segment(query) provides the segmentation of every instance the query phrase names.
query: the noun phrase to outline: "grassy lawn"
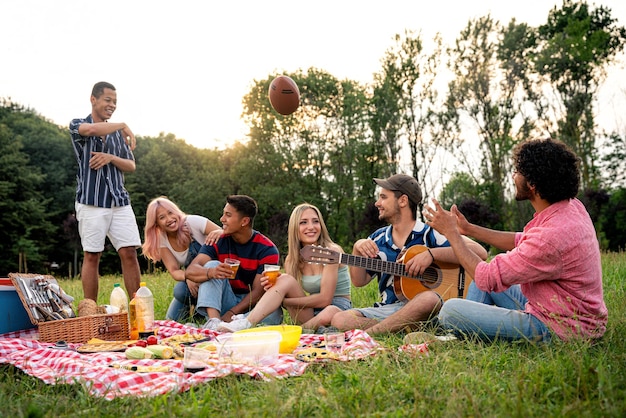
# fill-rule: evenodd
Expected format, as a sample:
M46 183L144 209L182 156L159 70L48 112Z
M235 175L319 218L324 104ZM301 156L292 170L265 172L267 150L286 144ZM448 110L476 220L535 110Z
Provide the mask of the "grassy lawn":
M88 395L80 385L47 385L11 366L0 364L0 416L21 417L162 417L211 416L264 417L405 417L409 416L498 417L626 417L626 291L626 253L603 255L605 297L610 315L608 330L603 340L596 344L555 342L549 346L501 343L487 344L464 341L453 341L432 346L428 357L415 357L398 351L403 335L391 335L376 339L386 350L370 358L354 362L311 364L302 376L267 382L254 380L246 376L227 376L193 388L189 391L144 399L122 398L109 401ZM164 318L174 282L164 272L143 276L154 294L157 319ZM369 286L363 289L353 289L355 306L369 305L376 296L376 287ZM101 279L99 304L107 303L110 290L121 277L108 276ZM82 299L82 288L79 281L62 280L61 285L69 294Z

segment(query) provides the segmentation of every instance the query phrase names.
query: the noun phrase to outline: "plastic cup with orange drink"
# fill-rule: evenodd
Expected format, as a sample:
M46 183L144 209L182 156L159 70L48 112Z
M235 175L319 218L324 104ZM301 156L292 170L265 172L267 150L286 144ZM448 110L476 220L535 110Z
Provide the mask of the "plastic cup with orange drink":
M231 258L227 258L223 261L230 266L232 270L232 275L230 279L234 279L236 276L236 274L240 264L240 260L235 259Z
M266 264L264 267L264 273L263 273L268 279L268 283L274 286L276 283L277 278L281 275L280 269L280 265L272 265Z

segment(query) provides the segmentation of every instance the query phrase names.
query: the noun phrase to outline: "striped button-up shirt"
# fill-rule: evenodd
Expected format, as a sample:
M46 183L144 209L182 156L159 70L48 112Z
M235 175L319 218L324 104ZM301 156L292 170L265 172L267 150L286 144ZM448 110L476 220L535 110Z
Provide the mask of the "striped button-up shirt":
M130 197L124 186L124 173L114 165L110 163L98 170L90 169L89 162L92 152L105 152L126 159L135 160L132 152L124 140L119 130L106 136L106 140L96 136L88 137L81 136L78 130L81 123L93 123L92 115L82 119L75 119L70 122L70 132L73 146L78 164L76 199L78 203L100 207L109 208L115 206L125 206L130 204Z

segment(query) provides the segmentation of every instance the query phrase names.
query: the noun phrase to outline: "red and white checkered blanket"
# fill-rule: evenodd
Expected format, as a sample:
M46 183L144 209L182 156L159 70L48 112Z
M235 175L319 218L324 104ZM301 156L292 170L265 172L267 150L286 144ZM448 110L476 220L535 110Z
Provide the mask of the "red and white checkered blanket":
M82 384L90 394L108 399L125 396L151 397L172 392L183 392L194 386L231 374L247 375L259 379L283 378L302 375L309 364L296 359L294 355L280 354L273 363L256 366L238 363L234 364L222 361L197 373L185 372L182 360L127 360L123 352L111 352L88 354L82 354L72 350L63 350L54 348L55 344L39 342L37 329L33 329L0 335L0 364L7 363L19 368L29 375L36 377L48 384ZM361 329L345 332L346 340L343 352L338 361L347 361L361 359L375 354L380 348L377 342ZM217 335L213 332L186 326L173 321L156 321L159 337L163 338L175 335L188 333L202 333L208 336ZM112 363L127 366L151 366L160 365L169 367L170 372L157 372L141 373L121 368L111 367ZM306 345L322 341L324 335L304 334L300 337L300 345ZM72 348L78 348L82 344L67 344Z

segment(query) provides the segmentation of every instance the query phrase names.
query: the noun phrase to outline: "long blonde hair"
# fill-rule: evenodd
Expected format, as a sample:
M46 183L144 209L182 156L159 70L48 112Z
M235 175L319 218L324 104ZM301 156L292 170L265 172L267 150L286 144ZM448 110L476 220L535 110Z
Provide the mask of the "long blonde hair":
M157 223L157 209L162 206L166 211L171 212L178 217L177 243L182 247L188 248L191 242L190 232L186 224L186 214L173 202L164 196L161 196L152 200L147 207L146 216L146 222L144 230L144 242L142 246L142 252L145 257L155 262L160 261L160 251L162 232Z
M300 282L302 275L300 267L303 262L302 258L300 254L300 250L303 246L299 237L299 225L303 212L308 209L314 210L319 218L321 230L320 235L316 244L323 247L328 247L335 244L330 237L322 215L319 209L314 205L307 203L302 203L294 208L290 216L288 228L288 253L285 260L285 271L293 276Z

